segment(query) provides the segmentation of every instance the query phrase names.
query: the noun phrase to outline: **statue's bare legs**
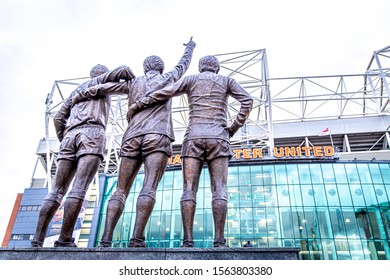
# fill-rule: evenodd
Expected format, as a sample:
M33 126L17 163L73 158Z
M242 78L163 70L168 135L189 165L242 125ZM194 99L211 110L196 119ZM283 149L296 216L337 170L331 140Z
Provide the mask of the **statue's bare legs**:
M64 215L63 222L59 238L58 239L57 246L67 246L68 244L73 248L73 243L72 234L84 201L86 193L90 184L95 176L99 166L101 162L101 157L97 155L85 155L80 157L77 164L77 168L72 188L69 193L65 201L64 206Z
M70 195L65 202L64 207L64 216L63 223L59 240L60 244L64 243L73 247L75 246L72 240L72 233L80 211L84 197L81 194L85 194L88 187L96 173L101 160L99 156L93 155L86 155L79 158L78 162L67 160L59 160L58 163L55 180L53 188L43 201L39 215L36 231L32 245L34 247L40 247L42 246L47 233L48 225L58 209L64 196L67 192L71 182L74 176L74 183Z
M214 247L226 247L226 241L224 237L224 231L227 209L226 189L228 165L228 157L219 157L209 162L208 167L210 175L212 196L212 208L215 232L214 243ZM199 180L202 169L203 162L197 158L185 157L183 160L183 175L184 181L183 188L183 192L181 200L181 210L184 234L182 247L194 247L193 234L193 225L196 206L196 195L198 190Z
M61 203L62 199L66 193L68 189L72 179L76 171L76 163L72 161L66 160L59 160L58 162L56 178L54 185L50 193L46 197L42 203L40 211L36 230L34 238L32 242L32 247L42 247L45 238L47 233L48 226L53 218Z
M156 190L166 168L168 157L165 153L159 152L155 152L145 157L144 162L145 172L145 176L142 189L137 200L135 225L132 238L131 238L129 246L132 247L146 247L145 241L144 230L154 207L155 201ZM133 183L143 161L136 159L123 157L121 161L118 180L118 186L114 193L111 197L107 207L107 213L104 230L100 246L103 247L110 247L115 227L119 219L123 212L126 200L128 196Z

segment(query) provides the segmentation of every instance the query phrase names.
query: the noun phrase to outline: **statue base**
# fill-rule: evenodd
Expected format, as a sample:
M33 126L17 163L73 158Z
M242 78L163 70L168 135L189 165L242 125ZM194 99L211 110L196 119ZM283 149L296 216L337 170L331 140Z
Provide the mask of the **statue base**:
M45 248L0 248L0 260L299 260L299 248L284 248L280 247L272 248L182 248L65 248L67 247Z

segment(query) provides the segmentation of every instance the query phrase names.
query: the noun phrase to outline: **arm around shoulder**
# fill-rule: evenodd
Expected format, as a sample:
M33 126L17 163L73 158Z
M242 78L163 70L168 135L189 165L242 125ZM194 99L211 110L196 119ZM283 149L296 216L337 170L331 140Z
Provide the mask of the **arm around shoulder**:
M104 74L98 77L99 79L98 83L102 84L108 82L120 82L118 81L123 80L127 81L135 78L135 75L131 69L127 66L120 66L115 69Z
M66 100L62 106L55 116L53 121L56 133L59 140L61 142L66 133L66 127L67 121L70 115L71 105L71 100L70 98Z

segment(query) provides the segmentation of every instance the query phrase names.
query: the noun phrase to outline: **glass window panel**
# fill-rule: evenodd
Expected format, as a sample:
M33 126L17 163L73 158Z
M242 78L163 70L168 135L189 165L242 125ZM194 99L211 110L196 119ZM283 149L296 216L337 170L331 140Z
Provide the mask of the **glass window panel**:
M383 181L386 184L390 184L390 164L379 164L379 166Z
M134 227L132 220L133 216L132 213L125 213L123 217L121 238L120 239L125 241L130 239L131 233Z
M356 165L357 167L359 179L362 184L371 184L372 182L370 171L367 164L358 164Z
M156 193L156 201L154 207L154 211L161 211L162 209L163 195L163 191L159 190L157 190Z
M336 185L334 184L326 184L325 186L325 190L327 202L329 206L340 206L340 203L338 190Z
M238 184L238 173L239 167L229 167L228 172L227 182L227 186L237 186Z
M251 241L252 244L253 242L253 247L266 248L268 247L268 242L262 238L256 238L252 241L254 242ZM243 246L244 243L247 243L245 242L241 242L241 246Z
M144 179L144 174L142 173L140 174L138 174L135 179L131 188L131 192L135 193L139 193L142 188L143 183Z
M253 205L253 207L263 207L268 204L267 203L272 194L271 195L270 188L268 187L259 186L255 186L253 187L252 188L252 193L251 197Z
M159 188L164 189L172 189L174 186L174 172L172 171L166 171L161 181L160 182Z
M104 195L108 195L110 196L114 191L116 187L117 183L117 177L107 177L106 181L106 185Z
M241 208L240 211L240 230L242 238L246 239L251 238L254 233L254 220L253 215L252 208ZM267 226L264 227L265 232L264 236L267 236L266 231Z
M357 225L359 232L359 233L363 240L364 239L370 239L372 235L368 212L366 208L356 208L355 210L355 214Z
M383 235L385 239L390 239L390 211L389 206L381 208L380 209L380 213L382 221L384 231ZM389 251L388 257L390 258L390 253ZM389 241L389 245L390 247L390 243Z
M384 184L384 188L386 192L386 195L389 200L388 201L390 200L390 184L386 184L385 186Z
M239 190L239 195L240 207L252 207L252 188L250 187L240 187ZM261 203L264 205L264 202Z
M257 210L255 213L255 219L256 221L254 225L256 234L254 235L257 237L261 237L255 241L258 245L258 247L267 247L269 246L268 233L268 223L270 222L267 218L265 211L261 210Z
M239 194L238 188L234 187L235 188L231 187L227 189L228 203L228 207L234 207L232 208L239 207L240 192Z
M389 164L381 164L371 163L329 163L267 164L229 167L227 192L228 196L228 213L226 221L226 235L229 246L240 247L249 239L257 247L300 246L302 250L301 258L312 259L371 259L390 258L389 238L390 224L389 204L390 182L384 175L389 176ZM170 170L165 172L157 191L155 207L146 229L148 247L180 247L182 239L182 225L180 209L180 200L182 192L182 177L181 170ZM197 199L196 223L193 228L196 233L196 247L212 247L214 229L211 205L211 195L208 169L204 168L201 174ZM119 222L115 233L119 232L120 239L115 241L116 247L127 247L134 226L131 219L135 219L135 208L144 175L137 176L126 203L125 210ZM108 199L115 189L117 181L115 176L106 179L105 195L103 201L98 232L97 245L101 237L104 226L105 213Z
M335 243L336 247L337 255L338 260L351 260L351 256L349 246L348 240L346 239L339 238L335 238Z
M103 234L104 228L104 224L106 217L106 215L104 214L100 216L100 222L97 235L97 242L100 242L102 234Z
M348 184L338 184L337 186L337 190L339 194L339 200L340 198L341 205L346 206L352 206L352 199L350 191Z
M335 209L331 210L325 207L318 207L317 210L318 227L317 231L319 231L315 234L320 234L321 238L333 238L332 220L331 218L330 211L335 211Z
M149 240L147 242L147 246L151 248L158 248L160 247L160 243L159 241Z
M368 248L366 256L367 256L367 259L376 260L380 260L384 259L385 255L383 250L384 246L383 242L379 241L373 241L369 240L371 241L365 241L367 248Z
M124 212L135 212L136 210L136 201L138 197L138 193L130 193L127 198L125 204Z
M329 208L330 214L330 221L333 233L334 238L346 238L346 234L345 229L343 217L341 209L337 208L331 208L330 210Z
M365 258L364 254L362 254L363 250L363 246L361 241L359 240L353 240L349 239L348 242L349 247L352 261L353 260L364 260Z
M333 168L336 179L336 182L339 184L346 184L348 182L345 169L344 164L339 164L335 163L337 164L333 164Z
M237 207L232 207L230 206L228 207L227 216L225 227L225 230L227 230L229 236L234 235L240 234L240 223L239 225L240 217L239 208L237 204Z
M304 210L304 217L302 217L301 221L301 225L302 225L306 235L311 241L311 245L314 246L316 242L318 242L320 237L318 220L317 216L316 209L315 207L305 207Z
M122 239L122 231L123 221L124 217L122 215L118 222L116 226L115 227L113 234L112 241L115 242L120 242Z
M277 194L278 204L280 206L290 206L290 194L289 189L287 185L278 185L275 189L277 190Z
M287 180L286 167L285 165L275 165L275 183L276 181L278 185L283 184L287 184Z
M182 171L180 170L175 170L174 173L174 178L173 185L174 183L173 188L176 189L183 189L183 178Z
M287 173L288 179L287 177L288 183L289 184L298 184L300 183L298 170L297 166L299 165L290 164L287 164L286 167Z
M311 179L309 165L307 164L300 164L298 165L299 169L299 174L300 184L311 184Z
M176 240L182 240L182 221L181 212L176 210L177 211L172 211L172 223L173 238Z
M373 164L373 163L368 165L370 174L371 176L372 181L375 185L375 183L379 184L383 184L383 182L381 172L378 164Z
M323 180L321 170L321 165L319 164L310 164L310 165L311 183L316 184L322 184L323 182Z
M162 211L160 222L160 240L168 240L170 239L171 227L171 212L169 211L164 211L163 213Z
M102 200L101 211L102 211L101 213L102 215L106 214L107 208L108 203L110 196L104 196Z
M383 204L384 205L389 205L389 198L388 198L386 190L384 185L374 185L375 190L375 194L379 205Z
M264 184L263 181L265 176L269 177L269 174L264 174L262 171L262 170L261 166L251 166L250 170L251 180L251 185L254 186L261 186Z
M276 239L272 236L268 235L268 236L264 238L267 238L268 246L269 247L277 247L279 246L280 248L281 241L280 239Z
M210 179L208 171L206 168L204 168L200 177L199 184L199 188L197 198L197 207L202 208L211 208L211 204L212 194L210 184Z
M204 214L204 233L205 239L213 240L214 238L214 222L211 209L205 209Z
M368 185L362 185L362 189L364 196L364 198L366 205L370 206L371 205L377 205L378 203L376 197L375 189L374 189L373 185L369 184L370 185L366 184Z
M330 239L322 239L321 244L322 242L322 255L324 260L336 260L337 258L336 250L335 246L334 241L333 239L329 240Z
M374 238L381 239L385 239L386 237L386 235L384 231L382 218L378 209L376 208L368 208L368 216L369 224L371 232L371 236Z
M356 214L354 208L350 207L343 207L342 210L343 217L342 217L348 239L354 239L352 240L360 239L361 237L361 232L359 226L358 220L356 218Z
M171 210L172 208L172 203L173 191L169 189L165 189L167 190L162 191L162 210Z
M290 197L291 205L294 206L301 206L303 205L302 200L302 196L301 189L299 185L290 185L288 191Z
M146 237L148 241L157 241L161 239L162 224L161 223L162 212L160 211L153 211L151 216L148 222L147 231L149 233L147 237Z
M174 189L172 193L172 200L173 198L172 206L172 210L180 209L180 202L182 194L182 190L180 189Z
M359 176L357 168L355 164L345 164L345 168L347 176L348 182L351 183L360 183Z
M239 170L238 179L238 184L240 187L243 186L249 186L251 185L250 168L249 166L240 166Z
M210 188L204 188L200 190L199 191L204 199L203 206L205 208L211 208L212 198L212 194ZM200 203L201 204L202 204L201 200Z
M364 198L363 191L361 185L355 184L351 184L350 186L352 199L353 201L354 206L363 207L367 206L366 205Z
M193 233L194 239L204 239L204 226L203 215L203 211L200 212L198 209L195 214L193 228Z
M268 208L266 212L266 218L270 220L268 224L268 230L267 234L269 237L273 237L275 240L281 238L281 226L280 213L279 208L273 207L272 208ZM257 218L258 212L261 209L254 209L255 219L258 220ZM277 246L281 246L279 243L278 245L274 245Z
M275 184L275 175L274 166L272 165L266 165L262 167L263 171L263 181L265 186Z
M326 206L327 204L326 196L325 191L325 186L321 184L313 184L312 188L313 190L313 196L315 201L315 205L318 206Z
M321 169L323 180L326 183L334 183L336 182L335 175L333 171L333 165L331 164L321 164Z
M301 209L297 211L295 211L295 215L293 210L293 218L295 216L297 223L297 227L299 235L297 235L295 236L301 239L303 238L307 238L309 234L308 232L306 216L303 208L299 208ZM308 249L306 248L305 248L306 250Z
M314 195L315 197L315 192L312 187L311 185L301 185L302 196L303 198L303 204L301 205L308 206L315 206ZM297 189L299 188L294 188Z
M277 188L271 186L267 186L263 188L263 192L262 194L264 197L266 203L266 207L273 207L277 205L277 201L275 189Z
M390 255L389 248L389 243L388 241L378 240L376 241L375 242L375 246L377 253L378 256L378 260L386 260L389 255Z

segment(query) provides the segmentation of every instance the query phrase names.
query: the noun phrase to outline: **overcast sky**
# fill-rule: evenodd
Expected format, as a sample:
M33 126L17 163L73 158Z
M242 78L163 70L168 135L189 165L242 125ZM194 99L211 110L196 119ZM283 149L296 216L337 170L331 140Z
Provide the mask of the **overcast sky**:
M183 44L192 36L197 45L194 52L192 65L186 75L196 73L198 59L205 55L266 48L270 78L296 76L364 73L373 52L390 45L389 26L390 0L360 1L328 0L324 1L308 0L223 0L219 1L205 0L82 0L0 0L0 129L1 133L0 144L0 243L2 241L17 193L21 193L29 185L36 159L36 151L39 140L45 136L44 122L45 100L55 80L88 77L90 68L99 63L112 69L120 65L129 65L137 75L142 75L142 62L145 57L153 54L158 55L164 60L167 69L171 69L183 53Z

